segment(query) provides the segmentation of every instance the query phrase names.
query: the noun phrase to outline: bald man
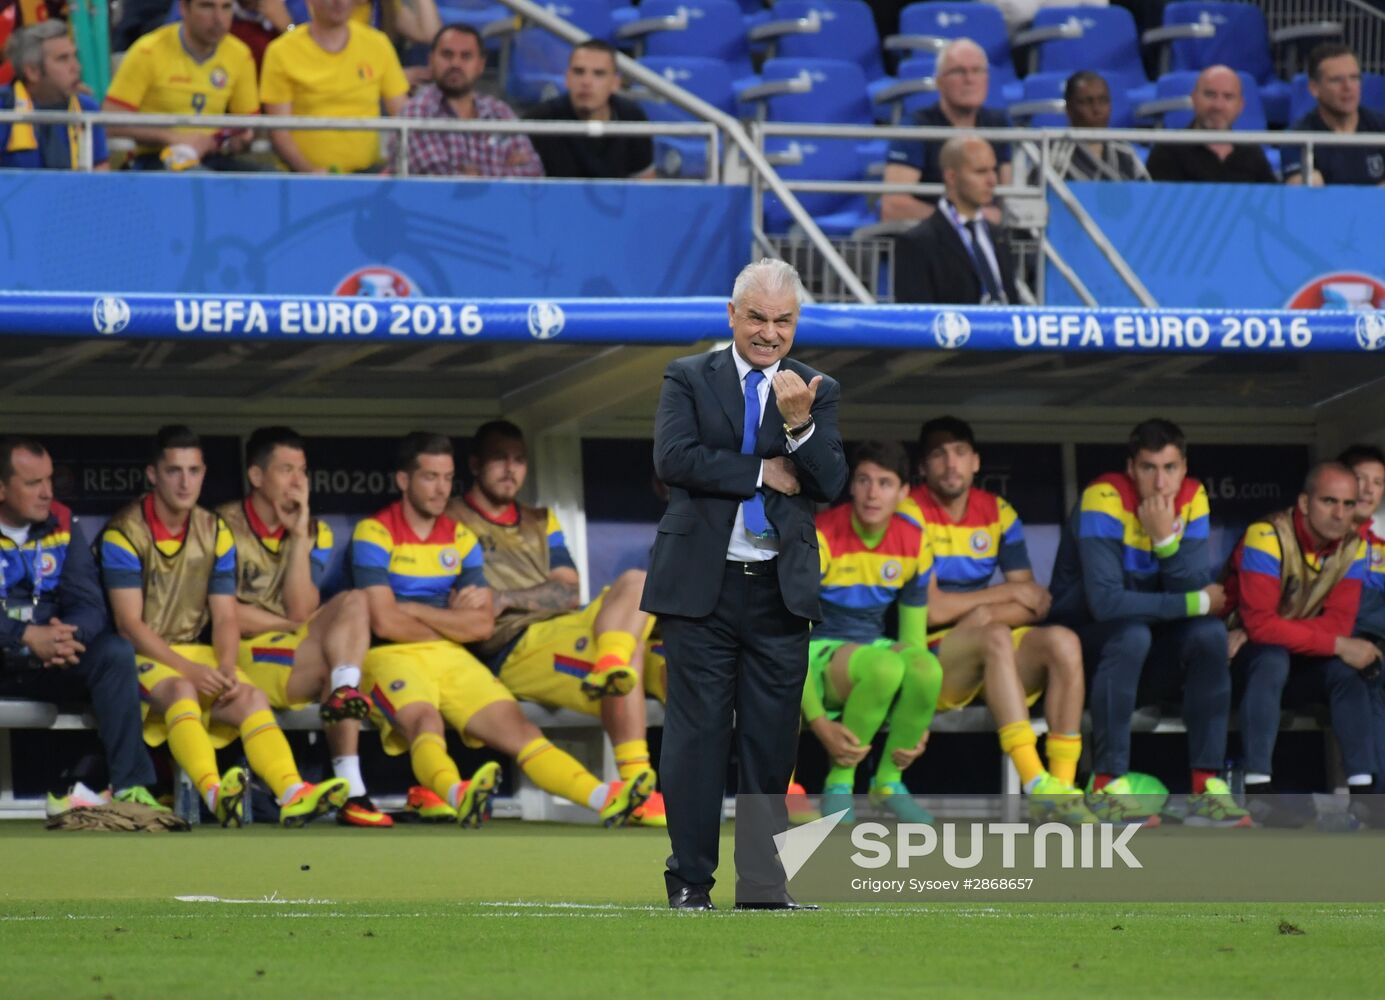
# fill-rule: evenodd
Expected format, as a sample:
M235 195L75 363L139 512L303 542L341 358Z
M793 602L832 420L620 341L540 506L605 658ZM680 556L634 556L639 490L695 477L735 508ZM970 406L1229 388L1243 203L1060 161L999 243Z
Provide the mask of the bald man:
M985 51L968 39L958 39L948 44L939 57L935 71L939 100L937 104L916 114L909 125L966 129L1009 126L1010 122L1005 112L983 107L989 86L989 67ZM938 183L943 180L940 161L941 141L896 140L890 145L884 177L886 184ZM934 214L936 203L934 198L918 198L908 194L885 194L881 202L882 221L923 220ZM1009 184L1011 177L1009 146L1003 144L994 152L998 159L1000 184ZM999 210L991 206L986 214L994 225L1000 222Z
M1195 144L1166 144L1154 146L1147 162L1148 172L1155 181L1190 181L1236 183L1275 183L1277 179L1261 147L1254 145L1219 143ZM1195 130L1227 131L1232 129L1244 107L1241 79L1235 71L1221 64L1205 68L1197 78L1192 94L1193 120L1189 127Z
M933 214L896 241L895 302L978 304L1014 303L1018 301L1008 245L985 218L985 209L992 204L998 180L997 157L989 142L972 134L963 134L945 142L938 157L946 192Z
M1370 793L1376 767L1372 715L1373 688L1379 683L1382 652L1373 642L1353 635L1369 558L1369 545L1356 531L1354 514L1360 488L1355 473L1337 462L1322 462L1310 471L1295 506L1251 524L1232 555L1224 583L1236 688L1241 692L1240 716L1246 791L1249 796L1285 790L1272 784L1272 768L1282 702L1328 704L1349 787L1359 794ZM1274 816L1273 800L1267 800L1252 811L1264 825L1297 825L1308 818L1301 809L1283 808Z

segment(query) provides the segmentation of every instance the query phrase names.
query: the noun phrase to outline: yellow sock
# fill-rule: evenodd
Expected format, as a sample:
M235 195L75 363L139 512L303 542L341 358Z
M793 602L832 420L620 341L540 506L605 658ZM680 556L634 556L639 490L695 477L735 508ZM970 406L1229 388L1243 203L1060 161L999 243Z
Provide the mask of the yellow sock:
M288 743L272 712L264 710L252 714L244 720L240 727L243 748L251 769L263 778L280 802L288 790L303 783Z
M629 781L636 775L650 766L651 761L647 741L643 739L637 739L614 745L613 752L621 781Z
M164 715L169 749L174 759L195 784L204 799L210 790L219 784L220 776L217 770L216 756L209 737L201 722L202 712L197 700L183 699L173 703Z
M593 793L601 786L601 782L570 755L555 746L545 738L539 738L526 745L515 758L525 774L540 788L584 806L590 806Z
M1009 755L1019 773L1022 785L1026 786L1045 772L1036 748L1038 738L1027 719L1002 726L998 732L1001 747L1004 752Z
M629 633L617 631L607 631L596 636L596 655L595 672L601 672L617 666L628 666L633 656L637 643L636 637Z
M410 746L410 758L413 772L419 783L429 788L446 802L453 787L463 781L458 768L447 752L445 738L437 733L422 733Z
M1077 767L1082 748L1081 733L1061 734L1050 732L1046 738L1046 751L1049 772L1055 777L1068 784L1075 784Z

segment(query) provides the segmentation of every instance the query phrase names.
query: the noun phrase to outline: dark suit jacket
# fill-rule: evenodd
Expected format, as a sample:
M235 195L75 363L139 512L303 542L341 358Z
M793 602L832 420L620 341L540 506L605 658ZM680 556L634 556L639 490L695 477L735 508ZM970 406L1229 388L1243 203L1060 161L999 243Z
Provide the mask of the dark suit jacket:
M979 304L983 293L983 286L973 266L969 251L948 219L940 212L936 212L917 226L895 239L895 302L903 303ZM1008 241L991 226L988 231L994 244L1003 288L1011 305L1019 302Z
M730 535L739 504L754 494L762 458L788 455L782 417L770 392L753 455L740 454L744 417L744 397L732 353L729 349L676 360L666 370L656 420L654 451L655 471L671 490L668 506L658 528L641 607L649 613L703 618L714 610L722 584ZM793 498L770 489L765 492L766 515L779 534L778 578L785 607L798 617L820 620L819 587L820 569L814 517L816 502L835 501L846 483L847 469L836 418L840 389L835 380L824 376L813 401L814 433L792 455L802 491ZM787 358L781 364L807 381L821 373Z

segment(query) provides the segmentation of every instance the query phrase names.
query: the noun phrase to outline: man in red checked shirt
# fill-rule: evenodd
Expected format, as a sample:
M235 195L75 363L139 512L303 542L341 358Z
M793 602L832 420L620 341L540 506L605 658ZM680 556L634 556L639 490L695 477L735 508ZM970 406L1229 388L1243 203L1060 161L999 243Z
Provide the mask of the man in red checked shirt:
M457 24L445 26L434 38L428 59L433 83L420 89L405 105L401 116L408 119L477 120L514 120L517 116L503 100L475 92L475 85L485 69L485 54L479 33L467 25ZM483 177L544 177L542 162L527 135L486 132L430 132L410 131L407 148L409 172L421 175L457 175Z
M1368 788L1373 780L1374 756L1368 679L1382 658L1375 644L1352 636L1366 570L1366 543L1355 530L1354 513L1358 496L1357 476L1336 461L1316 465L1309 473L1295 506L1251 524L1232 555L1225 584L1234 675L1243 691L1240 710L1247 795L1273 793L1272 759L1279 723L1282 697L1287 685L1293 698L1326 696L1350 786ZM1251 812L1266 825L1298 824L1309 818L1300 811L1253 800Z

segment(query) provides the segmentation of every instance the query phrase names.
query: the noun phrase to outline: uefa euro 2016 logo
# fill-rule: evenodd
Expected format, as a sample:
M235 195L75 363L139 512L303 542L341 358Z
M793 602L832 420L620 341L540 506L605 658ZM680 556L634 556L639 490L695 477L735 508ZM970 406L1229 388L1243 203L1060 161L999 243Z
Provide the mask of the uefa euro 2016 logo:
M527 315L529 331L533 337L540 340L553 339L561 333L565 325L565 316L563 310L557 303L542 301L531 304Z
M122 298L111 296L104 296L96 299L93 304L92 315L94 327L99 334L112 335L121 332L128 326L131 314L128 304Z
M968 341L970 334L970 324L966 316L958 312L950 311L938 312L933 321L932 329L935 340L939 347L945 349L959 349Z
M1364 312L1357 316L1355 324L1355 335L1358 343L1364 350L1375 351L1385 347L1385 313L1377 312Z

